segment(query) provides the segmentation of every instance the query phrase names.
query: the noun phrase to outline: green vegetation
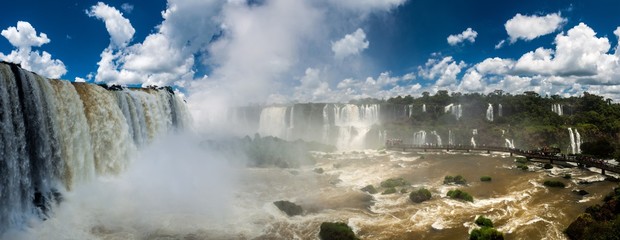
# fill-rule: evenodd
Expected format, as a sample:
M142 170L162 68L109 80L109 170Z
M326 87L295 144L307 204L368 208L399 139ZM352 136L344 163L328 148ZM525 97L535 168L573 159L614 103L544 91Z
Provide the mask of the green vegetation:
M518 157L513 160L517 163L523 164L527 164L529 161L524 157Z
M547 180L542 184L548 187L561 188L565 188L565 184L563 182L551 180Z
M319 238L322 240L358 240L351 228L347 224L340 222L334 222L336 223L328 222L323 222L320 227Z
M527 171L529 168L527 165L523 164L517 164L517 168L523 170L523 171Z
M409 183L401 177L399 178L391 178L381 182L380 186L385 188L389 188L405 186L409 185Z
M472 230L472 231L469 238L471 240L503 240L503 233L500 232L493 228L493 222L489 219L484 217L484 216L480 216L475 220L475 224L482 228L480 228Z
M459 189L455 189L457 190L450 190L447 194L447 196L453 199L457 199L466 201L473 202L474 199L473 198L470 194Z
M429 200L432 196L430 191L429 190L424 188L421 188L417 190L411 192L409 196L412 202L419 203Z
M384 192L382 192L383 195L392 194L397 192L396 188L392 187L390 187L386 189L385 188Z
M475 224L481 227L490 227L490 228L494 227L493 224L492 220L489 219L483 216L479 216L475 221Z
M612 147L612 143L605 139L599 139L598 141L594 142L586 142L581 144L581 146L582 154L586 155L590 155L599 158L608 158L612 156L614 152L615 151L613 145Z
M482 176L481 178L480 176L480 181L487 182L492 181L492 178L489 176Z
M576 220L571 223L565 232L569 239L575 240L590 239L617 239L620 234L620 189L618 187L604 198L603 204L599 204L587 208L584 214L580 215Z
M465 178L460 175L454 176L455 177L451 176L447 175L449 176L445 176L443 184L454 184L465 185L466 183L466 182Z
M469 240L473 240L504 240L503 233L502 233L493 228L489 227L483 227L479 229L474 229L470 234Z
M372 185L369 185L365 186L365 187L361 189L361 191L366 192L370 194L376 194L378 192L376 188Z

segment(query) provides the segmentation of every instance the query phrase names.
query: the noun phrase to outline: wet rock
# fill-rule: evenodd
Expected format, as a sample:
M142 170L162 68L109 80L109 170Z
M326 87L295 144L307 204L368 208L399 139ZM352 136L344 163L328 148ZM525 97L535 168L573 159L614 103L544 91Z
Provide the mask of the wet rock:
M422 189L419 189L410 193L409 197L411 200L412 201L416 203L420 203L428 200L431 199L432 195L430 191L424 188L420 188Z
M381 187L388 188L398 187L403 186L409 185L409 183L401 177L402 178L390 178L380 183Z
M378 192L374 186L372 185L368 185L366 186L362 188L361 187L361 191L366 192L370 194L376 194Z
M465 185L466 183L466 181L464 177L460 175L456 175L458 176L445 176L443 184L454 184Z
M385 189L384 192L382 192L383 195L392 194L397 192L396 188L392 187Z
M548 163L545 163L543 166L544 169L552 169L553 167L554 166Z
M316 173L321 174L325 173L324 172L323 168L315 168L313 171Z
M586 238L585 237L585 233L588 227L594 223L594 221L591 215L586 213L581 215L574 221L573 221L565 231L566 235L571 239L588 239Z
M284 212L289 216L301 215L303 212L303 211L302 207L296 204L289 201L281 200L282 201L278 201L274 202L274 205Z
M572 192L578 195L583 196L587 195L590 193L584 190L573 190Z

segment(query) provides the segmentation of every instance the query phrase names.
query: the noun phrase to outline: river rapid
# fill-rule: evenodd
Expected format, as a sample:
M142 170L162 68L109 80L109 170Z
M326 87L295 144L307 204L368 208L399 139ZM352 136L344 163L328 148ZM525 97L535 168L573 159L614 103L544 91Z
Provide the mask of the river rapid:
M320 224L325 221L341 221L347 223L361 239L467 239L468 233L475 228L474 219L481 214L493 220L496 228L504 233L505 239L565 239L562 231L589 206L596 204L618 184L606 181L600 174L583 169L555 167L546 171L540 163L530 163L528 172L517 168L513 157L501 154L438 152L424 152L414 153L370 150L330 153L313 152L317 164L304 166L298 169L233 167L203 163L204 158L191 154L180 157L189 161L186 165L176 161L153 161L165 154L154 150L151 154L143 157L149 161L138 161L118 178L101 179L65 195L65 202L55 208L47 221L33 221L26 229L4 235L8 239L287 239L317 239ZM383 194L379 186L382 181L400 176L411 183L404 188L407 193ZM274 206L273 201L287 200L303 206L304 215L289 217ZM432 192L431 200L418 204L409 201L409 191L423 186ZM446 197L448 191L458 187L474 196L474 203L453 200ZM445 175L462 175L467 181L467 185L443 185ZM546 179L560 180L568 185L565 189L550 189L541 184ZM370 183L379 189L379 193L372 195L359 190ZM583 197L571 192L576 189L583 189L591 193ZM492 182L480 182L480 176L492 176ZM165 159L178 159L177 155L171 154ZM571 174L573 179L563 179L564 174ZM578 184L579 180L593 182L589 184ZM316 173L315 168L322 168L324 173ZM178 152L187 152L191 150L181 148Z

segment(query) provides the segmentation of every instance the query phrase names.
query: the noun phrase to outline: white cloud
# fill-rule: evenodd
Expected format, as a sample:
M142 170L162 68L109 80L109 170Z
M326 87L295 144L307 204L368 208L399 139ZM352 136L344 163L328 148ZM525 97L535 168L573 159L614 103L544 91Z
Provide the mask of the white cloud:
M295 88L295 92L294 96L295 100L300 101L314 101L328 99L331 91L327 82L322 80L320 75L321 71L318 69L311 68L307 68L304 76L300 80L300 85Z
M450 45L454 46L461 43L465 41L469 41L470 43L474 43L476 38L478 34L475 30L472 30L472 28L467 28L467 29L462 32L462 33L454 35L450 35L447 39L447 41Z
M611 47L608 39L604 37L598 38L593 30L582 22L571 29L565 34L558 34L555 39L556 50L539 48L534 51L524 54L517 62L515 66L515 71L533 74L568 76L575 76L582 77L586 76L595 77L600 82L606 82L611 80L610 74L615 73L618 66L618 60L617 56L607 54Z
M115 47L125 47L133 37L135 30L132 26L129 20L124 17L122 13L115 8L101 2L99 2L86 11L87 15L91 17L95 17L105 22L106 28L111 37L111 45Z
M499 41L497 44L496 44L494 48L496 49L500 49L501 48L505 45L506 41L504 40Z
M477 64L476 64L475 68L479 73L484 74L505 74L509 72L514 66L514 61L509 59L504 59L496 57L492 58L488 58Z
M369 43L366 39L366 34L362 29L358 28L355 32L346 35L341 39L333 43L331 48L334 53L335 58L342 59L348 56L353 55L357 55L369 46Z
M7 55L0 53L0 59L4 61L19 63L25 69L36 72L41 75L52 78L59 78L67 72L64 63L60 60L52 58L51 54L45 51L41 52L37 51L32 51L32 47L39 47L51 41L45 33L40 33L37 37L37 32L31 24L27 22L19 21L16 27L10 27L2 31L1 34L3 36L17 49L13 50Z
M554 32L561 28L561 26L568 21L558 13L554 13L543 16L534 15L530 16L517 14L505 23L505 28L509 36L510 43L513 43L520 39L528 41L544 35L546 35Z
M30 23L19 20L16 27L10 27L4 30L2 30L1 35L5 37L14 47L25 49L29 49L34 46L35 47L39 47L45 44L50 42L50 40L45 33L41 33L37 37L37 33Z
M466 65L463 61L457 63L451 56L447 56L440 60L436 59L429 59L425 65L425 67L418 67L419 75L427 79L432 80L436 80L436 86L441 87L445 87L457 83L457 76Z
M86 79L79 77L75 77L74 83L75 82L86 82Z
M134 5L128 3L124 3L121 5L121 9L126 13L129 14L133 11L134 7Z
M482 75L475 70L473 70L468 72L464 75L462 80L459 86L459 90L463 92L476 92L484 90L484 87L482 81Z

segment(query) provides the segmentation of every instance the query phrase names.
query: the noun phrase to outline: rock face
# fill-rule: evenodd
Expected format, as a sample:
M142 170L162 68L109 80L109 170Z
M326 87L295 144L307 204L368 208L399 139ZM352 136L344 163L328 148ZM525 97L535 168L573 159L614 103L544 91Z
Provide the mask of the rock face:
M372 185L367 185L366 187L362 188L361 187L361 191L366 192L370 194L376 194L378 192L374 186Z
M616 187L614 191L606 196L603 204L598 204L587 208L584 214L580 215L575 221L573 221L565 231L566 234L569 239L577 240L586 239L617 239L620 234L620 187Z
M340 222L323 222L320 227L319 238L322 240L360 240L355 235L351 228L347 224Z
M280 200L282 201L278 201L274 202L274 205L284 212L289 216L301 215L303 212L303 211L302 207L296 204L289 201Z

